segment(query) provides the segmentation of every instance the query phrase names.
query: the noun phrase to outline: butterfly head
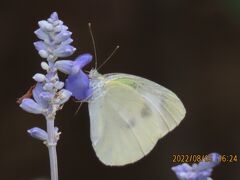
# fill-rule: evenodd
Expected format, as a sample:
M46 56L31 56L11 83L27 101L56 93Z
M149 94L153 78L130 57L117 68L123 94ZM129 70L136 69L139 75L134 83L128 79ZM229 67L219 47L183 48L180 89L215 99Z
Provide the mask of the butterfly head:
M102 77L103 76L99 73L98 73L97 69L94 68L90 70L89 74L89 78L92 79L101 79Z
M104 77L99 73L98 73L97 69L93 68L95 69L93 69L89 72L90 86L92 88L93 94L92 99L94 95L94 97L95 97L102 93L102 91L101 90L104 85Z

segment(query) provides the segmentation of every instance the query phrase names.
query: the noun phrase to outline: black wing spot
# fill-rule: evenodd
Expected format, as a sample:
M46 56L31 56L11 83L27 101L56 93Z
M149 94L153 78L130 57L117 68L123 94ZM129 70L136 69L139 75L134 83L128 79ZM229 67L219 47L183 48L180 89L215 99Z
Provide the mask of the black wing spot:
M143 117L144 118L149 116L152 115L152 112L150 108L146 105L145 104L141 111L141 117Z

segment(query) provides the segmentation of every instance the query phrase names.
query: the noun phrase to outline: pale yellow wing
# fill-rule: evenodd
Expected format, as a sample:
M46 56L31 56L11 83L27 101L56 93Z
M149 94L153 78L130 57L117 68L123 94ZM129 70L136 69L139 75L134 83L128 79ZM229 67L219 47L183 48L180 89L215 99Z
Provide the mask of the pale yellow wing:
M167 89L149 80L132 75L122 74L110 74L105 76L106 80L105 85L102 90L103 94L89 101L89 108L91 128L91 138L94 149L99 159L106 165L114 165L118 166L132 163L140 159L149 153L154 147L158 140L178 125L185 115L185 110L183 105L176 95Z

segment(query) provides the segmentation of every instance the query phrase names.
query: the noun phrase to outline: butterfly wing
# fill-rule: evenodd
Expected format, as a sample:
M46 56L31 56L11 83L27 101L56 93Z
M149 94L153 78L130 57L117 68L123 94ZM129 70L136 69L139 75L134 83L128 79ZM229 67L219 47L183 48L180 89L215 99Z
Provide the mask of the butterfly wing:
M176 127L185 116L185 109L182 103L174 93L167 89L149 80L136 76L124 74L109 74L104 75L106 80L103 88L101 89L102 93L101 95L90 100L89 107L91 130L91 138L94 149L99 159L106 165L114 165L118 166L132 163L140 159L151 151L159 139Z

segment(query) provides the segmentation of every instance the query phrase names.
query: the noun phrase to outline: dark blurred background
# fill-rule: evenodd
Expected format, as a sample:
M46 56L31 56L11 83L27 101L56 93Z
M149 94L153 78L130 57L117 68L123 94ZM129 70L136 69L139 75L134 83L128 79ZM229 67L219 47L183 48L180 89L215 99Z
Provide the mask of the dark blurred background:
M43 146L41 142L29 137L25 130L37 126L45 129L45 122L42 116L32 115L21 110L15 102L34 82L31 77L37 72L42 72L40 65L41 59L33 46L33 42L37 40L33 32L38 28L37 21L47 19L53 11L57 11L60 17L73 33L74 45L78 49L71 59L82 53L87 52L94 53L87 23L92 22L100 64L109 55L116 45L120 45L120 49L108 63L101 69L101 73L120 72L138 75L152 80L172 90L181 98L187 109L187 115L179 127L159 141L157 145L151 153L137 163L123 167L106 167L97 158L92 148L89 133L89 120L87 104L83 106L78 114L74 116L78 104L71 101L67 103L62 111L58 113L56 122L62 133L58 148L59 172L60 180L79 179L87 179L92 180L98 178L108 180L121 180L125 179L140 180L176 180L175 174L169 169L176 164L172 162L174 154L198 154L203 155L213 152L229 155L238 155L238 163L223 163L214 169L212 177L217 180L238 180L240 176L240 94L240 85L239 81L240 73L240 2L236 0L203 0L199 1L189 0L111 0L100 1L96 0L40 1L7 1L1 1L0 14L1 25L0 29L1 39L0 43L1 61L1 69L0 73L1 81L0 96L2 101L0 111L0 179L7 180L44 180L49 178L49 165L47 148Z

